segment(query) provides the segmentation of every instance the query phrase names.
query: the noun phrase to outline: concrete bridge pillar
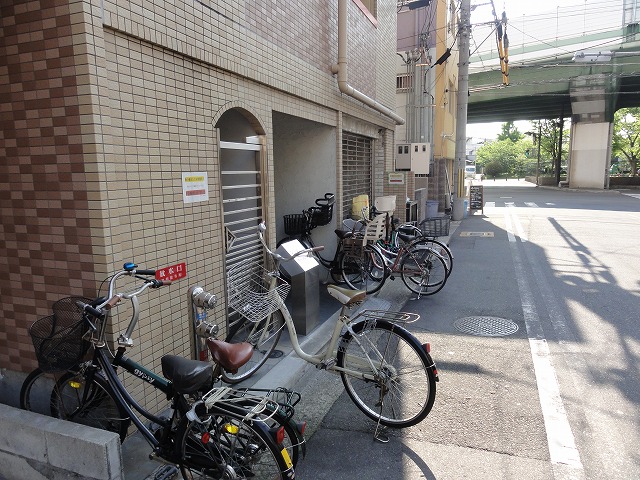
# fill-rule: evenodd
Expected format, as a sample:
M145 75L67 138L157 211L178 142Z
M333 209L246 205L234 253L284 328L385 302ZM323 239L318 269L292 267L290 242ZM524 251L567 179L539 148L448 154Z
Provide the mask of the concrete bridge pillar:
M571 89L572 119L569 162L567 174L570 188L588 188L603 189L608 187L608 176L611 153L611 144L613 125L613 86L610 79L603 75L591 75L578 78L572 81Z

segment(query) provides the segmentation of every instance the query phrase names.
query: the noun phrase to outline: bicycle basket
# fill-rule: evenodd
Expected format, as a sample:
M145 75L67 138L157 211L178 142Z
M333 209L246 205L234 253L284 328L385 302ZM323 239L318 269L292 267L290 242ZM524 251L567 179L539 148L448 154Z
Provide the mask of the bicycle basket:
M287 236L303 235L307 229L307 220L305 214L291 214L283 216L284 220L284 229Z
M83 338L87 330L84 324L82 311L75 304L75 300L79 300L89 304L90 300L79 297L69 297L54 303L54 314L36 320L29 329L39 366L44 372L49 372L65 370L80 362L91 344Z
M284 301L290 290L290 285L281 278L275 289L270 290L271 276L267 270L258 262L251 260L244 260L233 266L227 271L228 301L230 306L249 321L256 322L260 321L284 305Z
M364 243L365 241L363 236L356 236L354 237L349 237L342 240L342 248L345 256L356 257L362 257L363 253Z
M428 218L422 221L419 225L423 235L429 237L434 237L445 236L449 235L450 221L450 215L442 215L444 216L432 217Z

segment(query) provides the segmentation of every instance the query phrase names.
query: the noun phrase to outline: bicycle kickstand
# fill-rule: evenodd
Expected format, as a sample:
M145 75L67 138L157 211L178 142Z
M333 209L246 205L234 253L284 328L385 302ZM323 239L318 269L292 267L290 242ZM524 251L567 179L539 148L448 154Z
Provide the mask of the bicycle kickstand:
M381 425L381 418L384 405L384 401L381 396L380 403L380 409L378 419L374 433L374 440L384 444L388 443L390 440L389 436L386 433L387 427Z

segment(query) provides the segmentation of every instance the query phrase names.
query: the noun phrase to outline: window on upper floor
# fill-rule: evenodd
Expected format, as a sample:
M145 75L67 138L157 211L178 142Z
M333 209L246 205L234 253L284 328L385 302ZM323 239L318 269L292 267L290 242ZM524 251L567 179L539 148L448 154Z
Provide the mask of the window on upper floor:
M410 74L399 74L401 75L397 75L396 88L401 91L405 91L411 88L413 83L413 76Z
M354 0L354 1L373 22L377 19L377 0Z

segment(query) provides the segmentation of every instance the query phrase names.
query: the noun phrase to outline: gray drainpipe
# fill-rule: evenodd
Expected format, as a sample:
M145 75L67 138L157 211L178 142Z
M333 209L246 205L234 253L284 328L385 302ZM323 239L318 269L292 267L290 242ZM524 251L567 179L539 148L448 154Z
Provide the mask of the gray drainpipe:
M347 22L348 0L338 0L338 62L332 66L332 72L338 75L338 85L340 92L350 96L388 117L395 121L396 125L403 125L406 120L399 116L392 110L353 88L347 81Z

